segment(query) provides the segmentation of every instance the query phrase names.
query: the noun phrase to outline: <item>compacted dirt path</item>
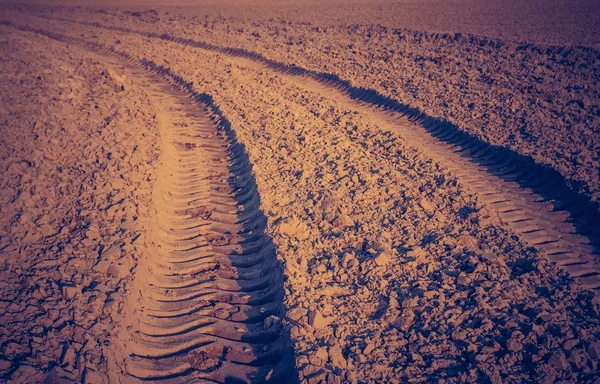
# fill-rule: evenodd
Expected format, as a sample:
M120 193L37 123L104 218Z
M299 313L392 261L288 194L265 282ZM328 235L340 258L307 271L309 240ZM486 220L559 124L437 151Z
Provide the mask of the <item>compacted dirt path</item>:
M263 233L267 221L259 210L260 201L244 149L236 140L226 121L208 105L197 100L201 96L184 92L172 86L161 85L157 74L152 80L153 94L164 115L159 118L168 125L163 130L163 142L154 200L155 207L148 253L140 262L127 303L126 320L129 324L122 333L123 373L137 378L189 383L198 380L258 382L285 379L291 365L291 351L281 335L282 295L282 276L270 238Z
M280 320L284 313L282 272L271 240L264 232L267 222L260 209L260 200L243 145L238 143L230 125L208 95L201 95L190 90L190 86L168 71L150 62L139 63L124 54L105 50L96 45L44 31L33 30L56 40L78 45L122 65L147 89L159 108L158 120L162 143L153 196L153 207L147 226L146 252L140 258L131 288L125 302L124 320L113 350L115 359L110 362L111 382L133 383L136 379L187 383L196 382L280 382L292 379L293 352Z

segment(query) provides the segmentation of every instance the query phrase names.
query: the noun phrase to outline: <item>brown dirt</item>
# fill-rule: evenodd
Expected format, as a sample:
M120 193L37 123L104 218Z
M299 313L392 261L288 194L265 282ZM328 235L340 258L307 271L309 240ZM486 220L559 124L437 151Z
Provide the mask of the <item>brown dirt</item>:
M442 118L494 145L506 146L558 171L571 183L574 190L585 194L595 201L600 200L600 143L599 136L599 50L590 48L510 42L461 33L430 33L377 25L338 25L265 19L249 22L241 18L205 17L201 11L179 10L145 10L138 16L136 11L110 9L99 12L62 8L54 15L90 22L191 38L225 47L244 48L285 64L296 65L319 72L332 73L356 86L373 89L399 102L421 110L430 116Z
M60 366L74 377L86 377L91 383L105 373L107 353L111 338L119 328L125 286L135 270L139 244L144 241L140 218L146 216L150 190L147 180L151 178L156 150L157 133L143 89L132 87L119 68L102 62L98 58L37 35L18 33L13 29L2 27L2 78L1 155L2 159L0 233L2 320L2 376L16 382L43 382L44 373Z
M510 228L477 186L469 186L463 174L444 166L445 158L423 149L422 138L392 127L399 122L347 98L244 59L181 44L115 31L13 14L15 24L43 29L62 43L41 35L1 25L3 85L3 164L14 164L1 176L3 228L0 248L5 267L2 273L2 303L11 302L1 314L5 330L0 334L2 379L18 382L52 382L58 375L94 383L109 376L111 382L132 381L131 360L145 371L173 369L173 382L207 377L224 382L231 375L246 374L227 365L236 360L264 362L256 342L292 343L296 368L290 372L302 382L373 382L450 381L455 382L594 381L600 356L599 302L548 259L543 247L533 248ZM248 271L221 259L219 272L225 281L201 282L214 274L211 252L224 253L230 261L247 246L260 253L262 248L247 244L246 236L259 243L272 241L275 252L267 263L269 272L248 293L200 301L207 311L174 324L151 318L151 311L187 311L190 297L243 288ZM263 288L281 294L285 312L275 305L250 322L249 310L237 320L231 318ZM232 340L230 324L222 320L239 321L239 345L232 341L220 353L199 344L217 337ZM160 231L193 222L216 230L187 234L174 240ZM183 264L208 257L208 263L177 271L176 250L184 247ZM43 224L66 219L68 231L50 234L37 217L45 217ZM143 58L162 74L149 76L134 63ZM174 77L183 90L171 91L164 87L164 77ZM14 195L27 190L34 204L20 205ZM277 370L265 369L255 380L278 379ZM104 54L106 46L128 54L131 60ZM251 185L240 202L231 187ZM182 97L182 92L196 92L200 105ZM44 121L44 130L31 132L34 118ZM237 215L253 230L250 235L238 227ZM226 325L204 328L195 323L206 320ZM136 226L127 226L130 209L135 210ZM60 325L46 306L58 307ZM76 79L78 86L64 87L65 79ZM29 267L46 259L50 260L48 267ZM111 120L113 104L124 106ZM130 156L140 150L143 156L132 163ZM161 357L160 363L144 361L148 356ZM20 177L32 167L36 177ZM123 202L114 190L126 189ZM274 44L274 55L284 51ZM39 236L23 239L29 231ZM63 173L72 166L78 173ZM99 264L107 273L96 273ZM38 150L44 161L33 157Z

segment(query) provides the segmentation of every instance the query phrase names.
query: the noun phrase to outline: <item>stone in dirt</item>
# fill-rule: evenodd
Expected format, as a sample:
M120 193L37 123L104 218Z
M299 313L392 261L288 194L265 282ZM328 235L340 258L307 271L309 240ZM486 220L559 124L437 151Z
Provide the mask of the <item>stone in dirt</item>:
M435 212L434 208L431 203L424 198L421 198L419 202L419 206L430 216L432 216Z
M65 371L59 367L54 367L46 376L44 380L43 384L71 384L76 382L73 376Z
M308 236L308 227L295 216L280 224L279 229L280 233L286 236L290 237L294 237L300 240L305 240Z
M298 321L306 316L308 312L308 309L298 307L291 310L287 313L287 317L292 320L294 321Z
M112 276L121 279L127 278L127 277L131 276L131 271L135 264L132 258L128 256L124 256L119 260L115 263L110 266L106 271L107 276Z
M424 258L427 254L427 252L421 247L415 247L407 253L407 256L410 257L417 259L415 260L420 260Z
M346 359L343 355L342 349L338 346L333 346L329 348L329 359L332 364L336 367L344 369L347 365Z
M345 214L343 214L339 216L334 220L333 225L336 228L346 228L354 226L355 224L354 220L349 216Z
M384 266L390 262L391 260L389 253L384 251L375 256L374 259L375 263L379 266Z
M319 347L315 353L315 356L324 361L328 361L328 356L327 348L325 347Z
M0 360L0 372L6 371L7 370L11 367L11 363L8 361L4 360Z
M407 331L413 324L415 319L415 315L413 311L409 309L407 309L394 321L393 326L398 329L402 331Z
M77 294L78 293L78 289L76 287L68 286L63 286L62 291L63 296L65 300L70 300L74 298Z
M590 344L588 347L588 352L589 356L593 359L600 359L600 341L595 341L597 342L590 343Z
M548 363L548 364L553 367L559 372L563 371L568 368L568 363L564 354L560 352L556 352L549 358Z
M311 311L309 315L309 325L314 328L317 329L321 329L325 328L329 325L330 321L322 316L321 312L317 310L313 311Z
M85 373L85 384L90 384L101 383L102 381L102 377L96 371L89 369L86 368Z

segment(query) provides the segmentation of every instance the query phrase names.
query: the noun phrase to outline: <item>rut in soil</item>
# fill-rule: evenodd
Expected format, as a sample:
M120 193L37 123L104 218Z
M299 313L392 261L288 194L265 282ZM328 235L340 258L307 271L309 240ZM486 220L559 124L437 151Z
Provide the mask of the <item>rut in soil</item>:
M373 118L384 129L395 131L406 139L408 144L421 149L434 160L450 170L466 188L478 194L481 200L506 223L529 243L546 253L549 258L575 277L583 288L600 292L600 206L583 195L573 191L564 177L550 167L536 163L531 157L521 155L505 147L495 146L461 130L455 125L444 120L430 117L418 110L402 104L371 89L356 87L335 75L308 70L294 65L287 65L267 58L261 54L238 48L221 47L210 43L164 34L140 31L129 28L55 18L58 20L164 40L228 55L233 58L243 60L243 64L251 63L271 69L303 88L337 100Z
M145 83L160 113L162 145L153 196L154 210L146 236L146 253L141 255L126 304L121 329L113 350L115 370L110 373L112 382L161 381L173 383L212 382L230 383L295 382L293 352L290 337L280 321L284 317L282 269L272 241L264 232L268 221L260 209L260 198L244 146L238 142L231 126L209 95L196 93L188 83L168 70L149 61L135 61L127 53L114 51L93 43L47 31L3 22L20 30L38 33L62 42L77 45L101 56L117 57L122 65Z

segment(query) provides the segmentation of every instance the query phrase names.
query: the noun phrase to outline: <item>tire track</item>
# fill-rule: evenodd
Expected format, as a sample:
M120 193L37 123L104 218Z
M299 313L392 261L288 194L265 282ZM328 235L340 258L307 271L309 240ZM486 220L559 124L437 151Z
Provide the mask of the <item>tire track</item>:
M292 382L293 355L289 339L279 319L283 316L283 278L271 240L264 232L267 222L260 209L260 200L245 149L238 141L229 123L208 95L194 92L190 84L166 69L146 60L138 62L125 53L106 49L96 44L46 31L2 22L23 31L38 33L59 41L80 46L96 54L115 57L137 78L143 80L159 109L162 147L153 200L155 213L147 230L146 253L140 258L131 291L127 298L123 324L114 351L115 361L111 362L111 382L164 381L171 383L216 382Z
M419 148L435 161L446 167L469 189L479 195L482 201L506 223L530 244L545 252L550 258L577 279L582 287L600 293L600 206L585 196L574 192L565 178L556 171L547 166L538 164L529 156L523 156L508 148L492 145L461 130L456 126L444 120L429 117L417 109L401 104L370 89L356 87L332 74L320 73L295 66L286 65L269 59L258 53L238 48L227 48L204 42L170 35L139 31L124 27L106 26L96 23L80 22L59 18L49 18L94 27L154 38L224 54L243 60L246 65L263 65L279 73L300 87L340 101L348 107L368 115L386 129L398 132L409 144Z
M265 234L266 220L259 210L259 198L243 148L235 139L227 122L208 107L189 104L189 95L173 88L157 90L153 96L160 105L167 106L171 128L164 144L164 159L156 180L158 187L154 199L157 213L148 257L136 277L132 292L141 292L140 297L130 296L130 307L135 307L137 300L142 304L133 313L124 355L124 369L127 374L143 380L167 379L171 382L192 382L197 379L227 382L234 380L248 382L283 380L292 361L284 359L289 347L282 339L282 330L279 318L282 314L282 277L276 261L274 246Z
M461 131L457 128L443 121L407 112L397 105L387 102L383 103L367 91L352 95L345 87L337 87L334 82L324 84L313 82L307 88L322 95L342 102L346 107L367 115L383 129L393 131L404 137L409 144L418 148L434 161L442 165L455 175L464 187L477 194L482 201L506 223L529 243L546 253L549 258L575 277L583 288L600 292L600 260L599 251L600 239L598 206L572 191L562 177L555 171L534 163L532 159L520 156L508 149L490 145ZM300 87L304 86L298 78L291 78Z
M248 382L283 381L292 363L288 344L284 341L280 318L282 311L283 280L276 260L274 246L264 232L266 219L259 210L259 197L243 147L236 140L226 120L208 106L210 102L205 101L199 106L189 102L189 96L178 89L164 87L153 92L156 100L168 113L170 129L163 146L162 170L157 174L155 199L156 213L148 255L134 283L133 292L141 292L140 296L132 295L129 302L132 315L124 351L124 372L142 380L167 380L171 382L190 382L208 380L219 382Z

